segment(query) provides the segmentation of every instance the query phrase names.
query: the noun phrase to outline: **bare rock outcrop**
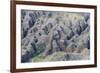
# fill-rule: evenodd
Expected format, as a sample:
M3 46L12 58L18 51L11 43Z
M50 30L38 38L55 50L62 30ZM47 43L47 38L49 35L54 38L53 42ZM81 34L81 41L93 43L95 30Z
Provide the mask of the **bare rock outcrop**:
M81 13L67 12L63 12L57 11L59 12L49 11L38 11L26 10L22 10L21 13L21 46L22 54L21 58L22 62L27 62L32 58L40 54L45 57L51 55L52 55L56 52L63 52L66 54L61 58L56 60L79 60L83 59L83 57L86 59L86 55L85 57L83 56L82 52L83 50L84 52L84 48L88 48L87 49L89 53L90 45L90 14L88 13ZM69 56L69 59L67 58L65 58ZM88 58L90 56L88 55L87 55Z

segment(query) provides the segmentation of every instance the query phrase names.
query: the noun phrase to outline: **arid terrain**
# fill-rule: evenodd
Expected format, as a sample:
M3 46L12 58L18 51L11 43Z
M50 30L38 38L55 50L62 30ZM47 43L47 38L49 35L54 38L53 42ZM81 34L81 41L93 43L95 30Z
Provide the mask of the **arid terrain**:
M55 61L63 61L80 60L88 60L90 56L90 14L88 13L81 13L69 12L51 11L43 11L25 10L21 10L21 61L22 63L27 62L38 62Z

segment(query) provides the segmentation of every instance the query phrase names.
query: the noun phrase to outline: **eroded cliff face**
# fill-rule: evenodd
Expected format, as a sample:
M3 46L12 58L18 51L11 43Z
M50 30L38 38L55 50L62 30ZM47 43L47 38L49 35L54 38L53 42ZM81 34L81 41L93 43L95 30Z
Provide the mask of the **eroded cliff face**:
M90 14L88 13L81 13L67 12L63 12L57 11L59 12L47 11L39 11L25 10L21 10L21 53L21 61L23 62L27 62L31 61L34 62L51 61L63 61L74 60L78 60L89 59L90 53L89 55L90 45Z

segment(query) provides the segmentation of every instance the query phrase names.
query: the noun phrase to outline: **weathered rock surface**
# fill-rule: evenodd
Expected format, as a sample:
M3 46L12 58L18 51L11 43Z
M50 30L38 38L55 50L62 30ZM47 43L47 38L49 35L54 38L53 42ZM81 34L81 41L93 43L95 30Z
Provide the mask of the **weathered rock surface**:
M64 52L65 54L59 58L55 58L54 60L51 59L51 61L52 61L57 60L55 61L72 60L76 60L89 59L89 54L84 56L85 55L81 53L83 52L85 47L89 53L90 45L90 14L88 13L80 13L62 12L44 11L36 11L26 10L22 10L21 13L21 47L22 53L21 60L22 62L26 62L35 57L41 54L41 56L45 57L45 58L47 61L46 56L50 56L56 53L57 52Z

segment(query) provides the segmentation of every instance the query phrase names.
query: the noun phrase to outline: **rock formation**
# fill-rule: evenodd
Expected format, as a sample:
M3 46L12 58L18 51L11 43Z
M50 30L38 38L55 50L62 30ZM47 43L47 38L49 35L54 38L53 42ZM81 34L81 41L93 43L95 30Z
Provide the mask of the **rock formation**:
M63 61L74 60L78 60L89 59L90 53L89 55L90 45L90 14L88 13L81 13L69 12L51 11L45 11L25 10L21 10L21 62L26 62L33 61L34 63L34 60L37 62L39 61L34 59L39 56L41 56L43 59L40 60L40 62L43 61ZM59 52L61 52L63 55L60 56ZM55 58L56 53L59 57ZM53 57L49 59L47 58L51 56ZM85 54L84 49L85 51L89 54ZM82 54L83 52L84 54Z

